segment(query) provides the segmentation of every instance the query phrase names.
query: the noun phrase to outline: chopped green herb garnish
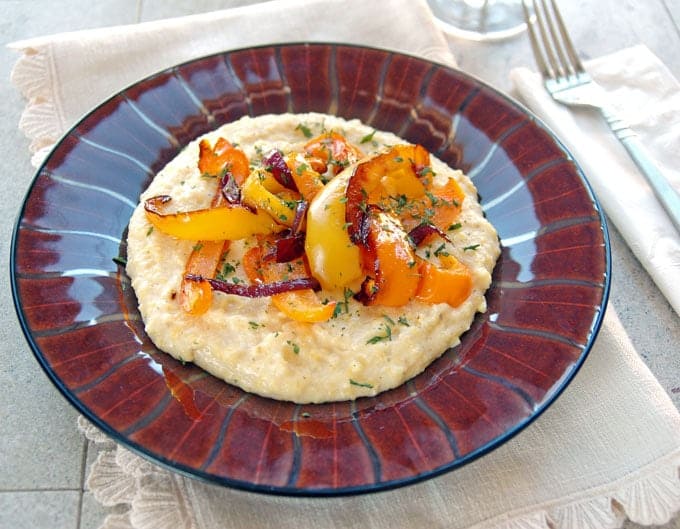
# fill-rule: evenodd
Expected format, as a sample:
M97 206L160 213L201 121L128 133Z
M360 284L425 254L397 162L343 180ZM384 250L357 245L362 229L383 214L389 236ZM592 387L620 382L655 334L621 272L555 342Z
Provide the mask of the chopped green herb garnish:
M203 244L201 243L197 243L197 244L193 246L193 251L198 252L203 248Z
M337 318L343 311L343 304L341 303L337 303L334 308L333 315L332 313L332 318Z
M410 326L410 324L405 316L400 316L398 319L398 323L404 326Z
M264 325L254 321L249 321L248 324L249 325L251 329L256 329Z
M122 266L126 266L127 262L126 258L125 258L121 256L117 256L112 258L113 262L117 264Z
M450 255L445 249L445 244L443 243L434 251L434 255L437 257L442 256L446 256Z
M461 228L462 226L462 225L459 221L458 223L452 224L452 225L448 227L447 231L453 231Z
M307 138L311 138L312 136L312 132L310 128L306 125L302 123L301 123L296 126L295 130L300 130L305 137Z
M384 341L391 341L392 335L392 328L388 324L384 324L385 333L381 335L376 335L369 339L366 343L369 344L375 344Z
M474 245L470 245L463 248L464 251L469 251L467 250L473 251L477 249L480 245L481 244L472 244Z
M394 319L393 321L388 315L383 315L383 318L391 325L395 325Z
M288 339L286 343L287 343L292 349L295 354L299 354L300 350L300 348L298 344L289 340Z
M152 226L150 226L146 233L146 236L152 235L150 234L153 232L154 228L153 224Z
M362 387L369 388L373 388L373 384L359 382L352 379L349 379L349 383L352 385Z
M375 128L372 132L364 136L360 141L361 144L367 143L373 140L373 138L376 132Z

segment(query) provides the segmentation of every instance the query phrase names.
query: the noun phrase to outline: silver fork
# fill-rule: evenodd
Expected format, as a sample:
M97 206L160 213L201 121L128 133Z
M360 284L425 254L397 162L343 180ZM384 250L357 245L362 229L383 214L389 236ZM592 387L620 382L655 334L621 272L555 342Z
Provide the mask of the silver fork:
M680 231L680 197L663 175L640 142L636 135L623 120L617 117L606 101L606 93L589 75L584 68L577 54L556 4L554 0L531 0L531 10L528 5L528 0L523 0L523 8L532 47L537 65L543 77L546 89L556 101L569 106L581 106L599 110L616 136L627 150L641 172L647 179L657 198L662 204L678 231Z

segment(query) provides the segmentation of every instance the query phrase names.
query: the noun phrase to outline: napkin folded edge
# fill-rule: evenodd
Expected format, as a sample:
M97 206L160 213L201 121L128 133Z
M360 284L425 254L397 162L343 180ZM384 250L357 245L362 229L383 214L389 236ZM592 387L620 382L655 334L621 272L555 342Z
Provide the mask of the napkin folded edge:
M680 241L678 234L631 159L606 126L602 118L594 111L590 111L601 127L603 141L598 141L598 131L590 143L578 122L578 111L555 102L544 88L540 74L525 67L518 67L511 70L509 76L519 100L534 112L565 143L577 162L581 165L603 208L626 242L678 316L680 316L680 291L676 288L677 278L680 271ZM642 224L636 220L630 222L630 215L620 207L619 202L607 192L606 185L600 182L595 173L603 167L602 159L614 160L616 169L629 174L640 183L640 192L651 197L652 208L658 210L659 221L653 227L650 233L644 233ZM664 77L667 81L680 88L680 83L658 57L644 45L639 44L587 62L586 67L603 65L612 68L612 63L629 63L634 59L638 68L642 65ZM582 154L589 149L598 154L593 161ZM676 280L670 272L676 272ZM671 181L677 190L677 184Z

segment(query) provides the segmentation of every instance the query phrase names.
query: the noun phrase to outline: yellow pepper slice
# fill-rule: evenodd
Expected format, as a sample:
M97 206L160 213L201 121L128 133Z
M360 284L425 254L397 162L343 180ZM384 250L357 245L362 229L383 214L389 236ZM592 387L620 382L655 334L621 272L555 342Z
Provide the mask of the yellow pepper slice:
M257 210L268 214L280 224L291 227L295 218L295 210L296 202L293 200L287 200L267 189L264 184L267 180L263 173L259 171L254 171L246 178L242 188L242 199L245 204Z
M254 213L246 207L232 205L181 212L171 213L163 213L164 206L170 201L170 196L162 195L145 200L144 206L147 218L157 229L166 234L180 239L197 241L233 240L242 239L255 234L267 234L281 231L283 227L278 224L265 212L258 211Z
M317 194L310 204L307 217L305 249L312 275L318 280L323 289L330 290L340 289L347 287L355 290L363 278L359 248L351 242L345 221L345 193L352 170L348 169L335 177Z

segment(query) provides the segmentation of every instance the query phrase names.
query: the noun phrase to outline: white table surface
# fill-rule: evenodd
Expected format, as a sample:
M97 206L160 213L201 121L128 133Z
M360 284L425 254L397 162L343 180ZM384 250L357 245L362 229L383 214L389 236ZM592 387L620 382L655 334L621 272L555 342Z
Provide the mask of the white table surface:
M25 342L16 318L6 270L1 276L0 303L5 322L0 331L0 528L73 528L86 529L99 527L107 513L85 488L84 481L95 451L77 430L75 412L44 375ZM594 57L643 42L680 78L680 0L562 0L559 4L583 58ZM660 294L645 271L623 242L615 228L610 225L613 271L610 304L617 312L638 352L680 409L680 319ZM2 43L57 32L139 22L206 11L251 3L255 0L100 0L86 4L78 0L0 0L0 32ZM8 79L17 55L3 46L0 52L0 113L0 156L4 187L0 195L0 208L4 220L0 240L3 262L8 264L13 223L35 170L29 164L28 141L17 128L23 101ZM507 74L511 67L522 65L534 66L528 39L524 35L507 41L483 44L450 39L451 47L462 69L504 91L511 89ZM680 529L680 516L664 527ZM636 524L627 522L626 529L638 528Z

